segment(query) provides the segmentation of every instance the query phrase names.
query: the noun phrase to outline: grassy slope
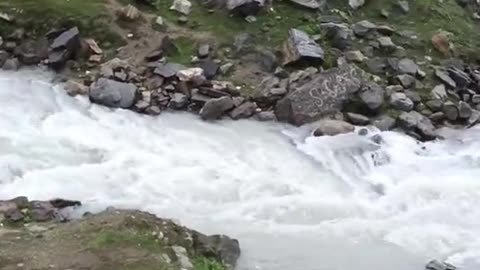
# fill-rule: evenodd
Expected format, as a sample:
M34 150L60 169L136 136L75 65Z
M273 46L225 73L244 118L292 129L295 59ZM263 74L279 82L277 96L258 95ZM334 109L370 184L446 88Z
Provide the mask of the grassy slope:
M5 12L8 14L13 14L17 20L22 26L33 34L42 35L51 29L65 27L78 26L83 33L95 37L101 42L117 45L120 41L119 37L109 30L108 26L110 22L104 4L105 0L8 0L2 0L0 3L0 12ZM0 35L6 35L12 30L13 26L0 20Z

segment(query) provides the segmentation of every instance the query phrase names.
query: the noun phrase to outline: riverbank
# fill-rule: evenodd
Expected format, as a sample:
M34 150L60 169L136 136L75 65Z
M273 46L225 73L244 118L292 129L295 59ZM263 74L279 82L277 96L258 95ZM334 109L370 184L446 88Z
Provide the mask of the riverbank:
M13 0L2 5L3 17L0 32L3 37L1 59L3 69L17 69L21 65L46 64L72 79L66 86L71 94L89 95L92 101L111 107L127 108L142 113L157 115L166 110L184 110L198 113L204 120L214 120L224 116L236 119L253 117L260 120L277 120L299 125L325 118L331 118L357 125L374 125L382 130L401 130L419 140L431 140L437 138L436 129L444 126L455 127L471 127L479 121L480 114L476 107L480 105L478 66L474 57L477 23L471 18L470 10L449 1L445 3L412 4L399 9L397 5L383 5L374 1L356 9L337 3L328 3L329 8L307 11L291 5L279 4L277 11L246 14L259 22L245 22L240 15L232 18L222 17L226 9L214 6L203 14L205 7L179 0L173 11L165 11L166 7L108 1L103 4L95 0L83 4L73 3L68 8L61 5L55 8L68 10L63 21L61 13L55 10L56 22L48 24L52 31L34 27L22 14L36 15L30 12L32 5L19 5ZM206 18L211 16L233 28L229 33L213 26ZM435 19L422 28L418 17L435 10ZM95 9L95 16L85 16L75 11ZM86 27L86 22L99 22L109 26L96 26ZM267 44L261 42L259 28L271 43ZM342 130L343 122L335 122L335 130ZM463 17L454 21L446 20L445 16ZM242 26L246 32L237 31L234 25ZM101 36L94 29L110 34ZM236 11L245 4L237 3ZM410 29L403 29L406 22Z

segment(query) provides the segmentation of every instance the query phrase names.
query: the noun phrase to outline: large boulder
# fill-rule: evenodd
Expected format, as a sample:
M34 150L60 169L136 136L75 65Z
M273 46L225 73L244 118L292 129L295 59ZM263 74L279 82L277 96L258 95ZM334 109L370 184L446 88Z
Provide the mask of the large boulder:
M211 99L205 102L205 103L200 111L200 115L202 119L207 120L214 120L219 118L226 112L230 110L234 107L234 103L231 97L227 96Z
M360 72L355 66L345 65L340 67L330 69L322 73L316 73L312 75L312 79L290 91L285 97L277 102L275 110L278 120L288 122L296 125L300 125L320 119L323 116L340 111L343 107L344 103L354 94L360 90L362 83Z
M254 114L257 108L257 106L255 103L251 102L246 102L233 109L230 113L230 117L233 119L238 120L236 119L248 118Z
M100 78L91 86L89 95L92 101L109 107L120 108L127 108L131 107L134 103L135 99L135 95L137 88L134 84L118 82L110 79Z
M341 134L349 133L354 131L355 127L351 124L347 122L338 120L322 120L317 123L317 127L312 135L317 136L333 136Z
M435 131L435 128L429 119L425 116L415 111L408 112L404 112L400 114L397 120L399 126L403 128L407 131L412 131L419 134L425 140L429 140L434 139L438 136Z
M284 45L282 50L283 54L283 65L300 64L308 64L315 65L322 64L324 60L324 52L322 48L306 33L300 30L296 29L290 29L288 38Z

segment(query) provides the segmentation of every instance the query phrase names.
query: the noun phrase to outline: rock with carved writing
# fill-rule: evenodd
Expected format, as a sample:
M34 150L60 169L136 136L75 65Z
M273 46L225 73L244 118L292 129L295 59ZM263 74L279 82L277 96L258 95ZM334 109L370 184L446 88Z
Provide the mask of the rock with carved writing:
M362 83L360 71L354 66L350 65L345 65L340 67L331 69L322 73L318 73L310 80L294 89L276 104L275 112L278 120L291 123L296 125L300 125L317 120L323 116L337 112L341 110L344 104L352 95L360 90Z

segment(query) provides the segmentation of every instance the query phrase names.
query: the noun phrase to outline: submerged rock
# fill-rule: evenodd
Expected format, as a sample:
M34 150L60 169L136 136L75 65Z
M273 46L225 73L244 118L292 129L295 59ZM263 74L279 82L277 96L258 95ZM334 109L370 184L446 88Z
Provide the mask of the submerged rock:
M355 128L353 125L347 122L338 120L322 120L317 122L317 127L312 135L317 136L333 136L341 134L353 132Z

